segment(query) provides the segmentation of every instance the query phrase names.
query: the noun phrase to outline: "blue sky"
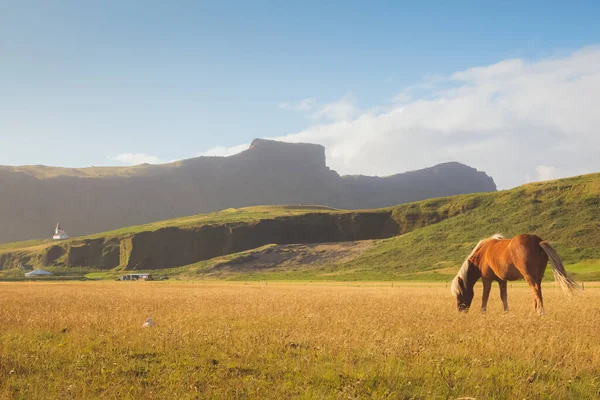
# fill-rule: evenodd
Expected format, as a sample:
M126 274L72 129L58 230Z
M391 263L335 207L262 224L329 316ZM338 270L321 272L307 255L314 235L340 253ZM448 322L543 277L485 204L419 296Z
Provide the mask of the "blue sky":
M124 155L147 154L150 160L165 161L192 157L219 146L236 149L257 137L302 138L334 147L327 152L332 166L344 173L388 174L449 160L451 155L382 164L364 160L353 162L353 153L377 154L370 136L385 140L384 130L366 126L359 147L346 152L344 144L323 139L314 130L335 129L339 137L344 135L340 122L351 124L367 115L387 113L403 101L416 102L438 96L440 91L473 83L446 78L476 67L488 67L515 58L534 65L545 60L570 59L577 52L600 45L600 2L511 1L403 2L301 2L101 1L0 1L0 165L40 164L70 166L113 165L129 161ZM571 173L560 166L539 162L526 174L507 178L504 187L547 176L537 170L540 166ZM392 137L415 141L424 133L402 131ZM587 163L577 170L586 171L597 166ZM475 167L491 169L483 161ZM477 165L477 159L459 159Z

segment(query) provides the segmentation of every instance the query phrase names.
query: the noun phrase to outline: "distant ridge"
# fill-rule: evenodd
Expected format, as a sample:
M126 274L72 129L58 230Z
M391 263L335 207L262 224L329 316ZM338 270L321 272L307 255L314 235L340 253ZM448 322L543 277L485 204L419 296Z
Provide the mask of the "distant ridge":
M65 168L40 166L0 167L0 218L3 223L0 232L0 243L22 240L51 237L57 219L72 237L160 220L245 206L283 204L319 204L338 208L353 209L382 207L434 197L497 190L493 179L483 172L456 162L442 164L420 170L384 177L342 176L327 167L324 146L304 143L289 143L260 139L255 139L247 150L229 157L199 157L167 164L155 165L144 164L131 167L113 167Z

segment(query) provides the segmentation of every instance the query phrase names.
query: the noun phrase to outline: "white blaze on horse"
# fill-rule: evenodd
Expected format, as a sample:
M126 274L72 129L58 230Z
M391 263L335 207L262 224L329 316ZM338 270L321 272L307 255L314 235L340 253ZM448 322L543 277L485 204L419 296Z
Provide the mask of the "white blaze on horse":
M473 286L481 278L483 284L482 309L485 313L492 282L497 281L500 287L500 292L505 311L508 311L507 290L507 281L523 279L532 287L534 307L535 311L540 315L544 314L541 283L549 259L555 278L567 296L571 296L573 290L579 287L577 283L569 277L558 254L548 243L535 235L524 234L516 236L511 239L504 239L502 235L498 234L489 238L481 240L467 257L451 285L451 292L456 297L458 311L465 311L469 309L474 295Z

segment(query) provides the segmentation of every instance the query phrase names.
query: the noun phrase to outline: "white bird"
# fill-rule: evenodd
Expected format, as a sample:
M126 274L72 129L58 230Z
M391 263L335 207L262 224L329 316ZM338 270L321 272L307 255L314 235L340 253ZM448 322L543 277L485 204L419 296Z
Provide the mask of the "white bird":
M157 325L153 322L152 318L147 318L147 319L143 325L142 327L153 327Z

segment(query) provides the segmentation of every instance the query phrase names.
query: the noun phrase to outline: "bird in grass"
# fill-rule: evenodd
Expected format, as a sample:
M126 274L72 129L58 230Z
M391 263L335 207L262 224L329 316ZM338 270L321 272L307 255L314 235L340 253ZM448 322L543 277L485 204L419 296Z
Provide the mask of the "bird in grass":
M141 326L144 327L155 327L156 325L152 319L153 318L147 318L147 319L143 325Z

